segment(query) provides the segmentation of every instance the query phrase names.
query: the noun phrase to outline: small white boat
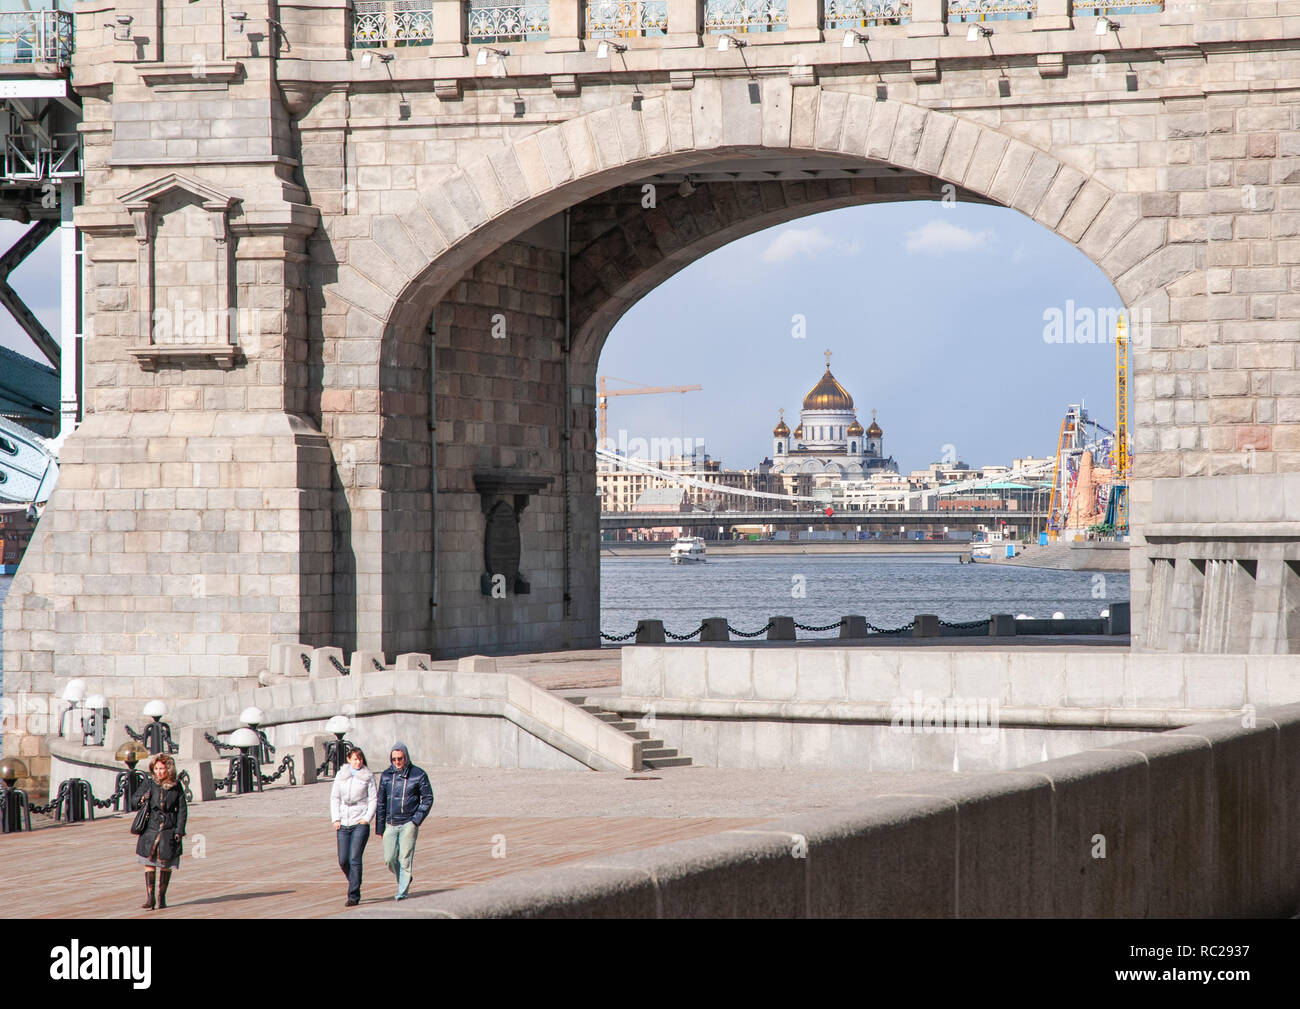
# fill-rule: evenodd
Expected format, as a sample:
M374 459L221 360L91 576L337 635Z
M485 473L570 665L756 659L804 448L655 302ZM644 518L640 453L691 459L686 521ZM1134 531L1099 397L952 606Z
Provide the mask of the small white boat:
M706 561L704 540L699 537L677 539L670 551L670 558L673 564L702 562Z
M988 533L985 539L973 542L970 547L970 555L973 560L1001 558L1014 558L1018 553L1017 544L1013 540L1005 539L1001 532Z

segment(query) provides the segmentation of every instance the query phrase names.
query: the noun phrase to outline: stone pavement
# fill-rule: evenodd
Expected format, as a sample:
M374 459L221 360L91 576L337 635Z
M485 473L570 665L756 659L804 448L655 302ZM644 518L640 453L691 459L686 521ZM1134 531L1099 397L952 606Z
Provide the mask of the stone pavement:
M684 768L632 776L613 773L448 768L428 768L437 797L434 812L422 827L417 848L411 905L435 894L531 869L652 846L761 823L791 813L838 806L952 777L941 773L786 772ZM231 797L191 807L186 855L169 894L173 906L161 913L140 910L143 888L126 814L0 838L0 901L6 917L109 918L156 916L187 918L321 917L342 913L346 887L336 863L328 813L328 783L274 787L261 794ZM390 902L395 882L382 863L382 844L372 837L366 849L362 904Z

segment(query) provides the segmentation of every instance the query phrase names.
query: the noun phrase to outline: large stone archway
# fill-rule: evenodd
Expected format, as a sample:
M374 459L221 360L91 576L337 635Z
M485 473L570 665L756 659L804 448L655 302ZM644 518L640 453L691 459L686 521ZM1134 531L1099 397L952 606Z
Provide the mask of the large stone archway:
M1168 289L1197 270L1196 242L1170 240L1167 218L1143 213L1140 195L1120 194L1033 145L946 113L839 91L768 83L756 105L744 81L699 82L691 93L588 113L503 147L410 197L399 213L374 221L385 239L351 243L334 292L345 323L335 349L369 346L363 355L381 361L381 387L392 397L380 442L380 471L406 474L412 458L424 464L421 423L429 407L417 393L429 383L428 317L434 314L434 387L439 438L436 507L426 478L395 479L361 507L363 487L351 492L350 515L366 512L367 552L385 567L381 626L404 629L381 643L413 648L435 636L440 648L587 646L598 641L598 518L594 493L594 370L605 335L632 303L681 268L730 240L821 210L888 200L959 198L999 204L1022 212L1078 246L1103 269L1127 304L1149 322L1142 335L1164 345L1180 345L1180 325L1168 322ZM547 576L529 598L493 603L481 597L476 543L482 535L474 473L505 468L550 475L554 484L531 506L533 558L546 557ZM869 177L705 185L686 198L665 186L650 208L642 205L643 184L666 171L700 171L718 162L759 164L776 157L883 172ZM411 579L437 569L437 615L432 620ZM365 450L334 437L348 418L323 411L322 424L338 452ZM1154 459L1151 442L1142 458L1148 472L1179 472L1177 453ZM565 299L565 226L569 244L568 303ZM432 539L422 518L433 511L438 528Z

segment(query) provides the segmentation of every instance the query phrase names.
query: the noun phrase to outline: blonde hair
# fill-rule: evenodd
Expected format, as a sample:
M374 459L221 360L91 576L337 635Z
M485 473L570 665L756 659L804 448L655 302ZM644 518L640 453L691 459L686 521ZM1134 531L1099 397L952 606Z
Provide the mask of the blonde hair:
M149 762L148 769L151 776L154 775L154 769L157 764L162 763L167 769L167 774L164 783L169 785L177 783L177 772L174 759L169 755L160 753L153 756Z

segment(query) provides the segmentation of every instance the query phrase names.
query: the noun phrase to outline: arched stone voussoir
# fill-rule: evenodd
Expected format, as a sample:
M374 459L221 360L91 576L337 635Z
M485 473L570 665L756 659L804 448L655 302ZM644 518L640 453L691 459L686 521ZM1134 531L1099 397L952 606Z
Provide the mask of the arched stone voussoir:
M786 82L761 81L759 103L750 102L747 80L700 80L690 92L669 91L644 101L639 112L626 104L606 106L524 136L456 171L421 192L419 202L429 222L422 229L403 218L399 224L428 258L385 317L406 325L416 317L407 308L413 295L440 297L473 264L506 241L587 198L669 171L687 171L712 162L772 154L858 159L913 170L953 184L967 197L1015 208L1080 247L1114 279L1141 267L1168 237L1148 223L1127 237L1140 218L1137 196L1116 193L1053 154L961 115L831 87L792 87ZM363 289L366 312L379 311L371 290ZM1182 260L1164 260L1154 276L1163 276ZM1134 273L1135 291L1147 282Z

